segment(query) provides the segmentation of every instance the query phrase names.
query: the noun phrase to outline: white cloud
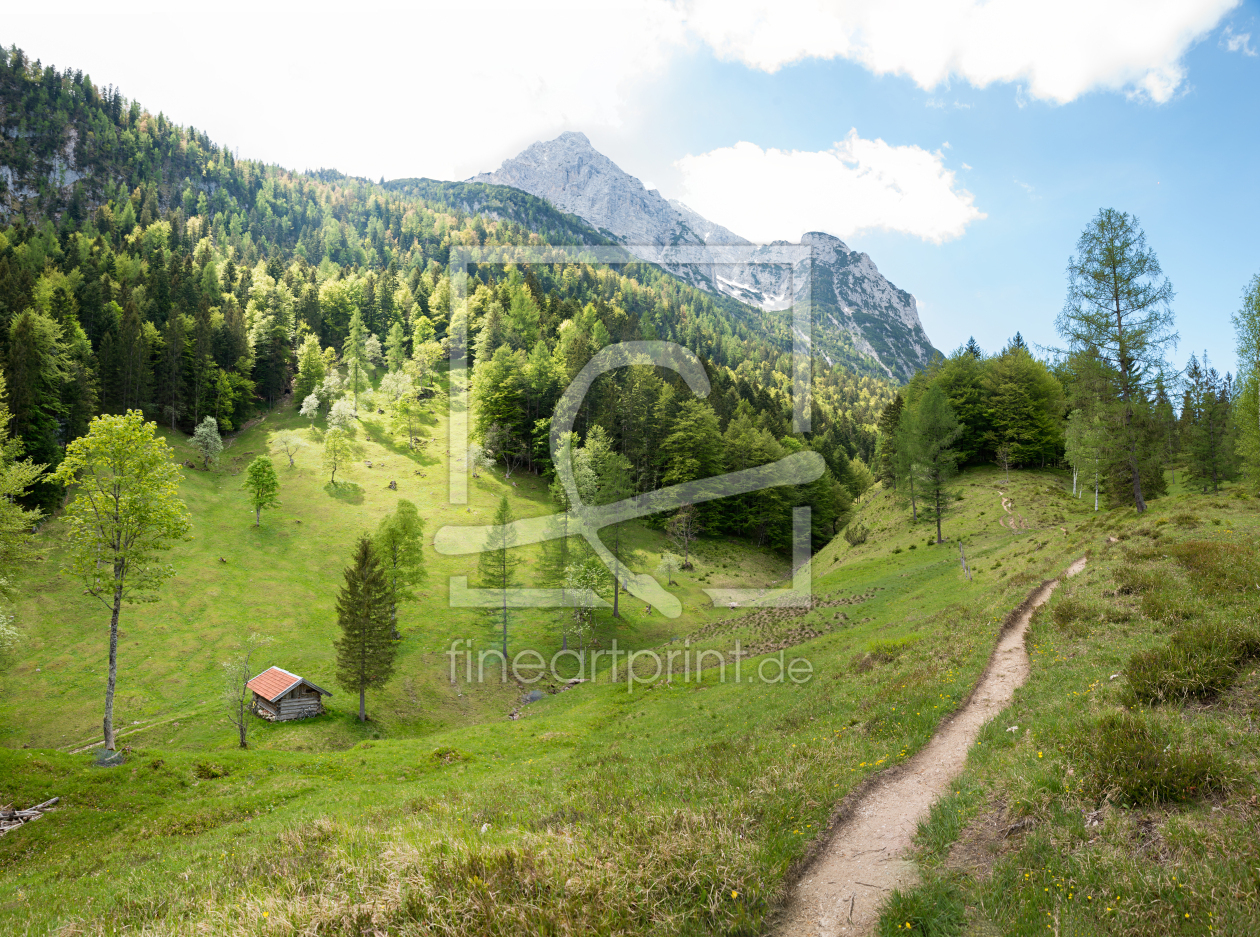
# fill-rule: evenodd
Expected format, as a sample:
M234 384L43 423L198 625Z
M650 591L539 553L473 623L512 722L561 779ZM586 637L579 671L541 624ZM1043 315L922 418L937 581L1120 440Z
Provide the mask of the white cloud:
M1239 33L1235 34L1230 26L1226 26L1222 33L1221 45L1231 52L1241 52L1248 57L1257 57L1257 51L1250 46L1251 33Z
M931 153L916 146L893 146L880 139L866 140L852 129L845 139L822 153L765 149L748 142L681 159L675 164L685 177L683 201L703 215L752 240L797 239L804 231L821 230L843 237L874 229L902 232L936 244L961 236L969 223L987 217L974 206L972 194L955 186L955 174L944 166L941 153Z
M102 15L99 7L70 0L61 13L78 11L72 27L66 15L8 14L4 38L45 63L84 69L98 84L112 84L147 107L204 130L216 141L239 147L241 154L299 169L326 166L366 176L460 178L493 168L531 143L569 129L586 131L593 139L635 121L638 90L659 75L688 42L678 12L664 0L614 0L593 8L576 0L549 3L543 8L517 3L390 5L347 6L319 0L295 8L262 0L249 6L248 16L168 5L137 16L144 4Z
M1032 98L1063 104L1095 89L1118 90L1163 104L1174 96L1185 80L1184 55L1191 45L1213 29L1241 0L1059 0L1035 3L1024 0L763 0L682 0L689 28L712 46L718 55L770 72L808 58L847 58L876 73L907 75L926 91L937 88L956 76L979 88L997 82L1023 83Z

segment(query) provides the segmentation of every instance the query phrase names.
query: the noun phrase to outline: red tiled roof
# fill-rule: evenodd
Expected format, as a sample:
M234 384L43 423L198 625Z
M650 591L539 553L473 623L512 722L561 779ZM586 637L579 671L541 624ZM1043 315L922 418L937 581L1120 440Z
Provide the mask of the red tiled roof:
M246 686L251 690L268 701L273 702L298 683L302 682L302 678L278 667L273 666L247 682Z

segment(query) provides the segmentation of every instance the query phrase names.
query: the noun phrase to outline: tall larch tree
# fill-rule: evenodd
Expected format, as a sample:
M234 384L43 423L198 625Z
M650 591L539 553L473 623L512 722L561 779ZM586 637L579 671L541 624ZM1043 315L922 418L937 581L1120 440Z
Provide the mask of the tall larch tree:
M1122 453L1134 504L1139 514L1146 510L1142 473L1145 447L1143 417L1151 384L1163 370L1166 349L1177 341L1172 308L1173 290L1135 217L1110 208L1100 210L1082 233L1068 267L1069 288L1066 301L1056 326L1073 351L1089 351L1098 355L1115 373L1114 400L1108 402L1117 449Z

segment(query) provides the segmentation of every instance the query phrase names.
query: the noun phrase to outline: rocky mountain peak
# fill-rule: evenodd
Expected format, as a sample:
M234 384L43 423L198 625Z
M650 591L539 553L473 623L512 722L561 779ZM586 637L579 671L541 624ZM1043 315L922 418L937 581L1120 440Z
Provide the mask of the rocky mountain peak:
M549 141L536 142L492 172L483 173L467 181L511 186L547 200L561 210L577 216L625 246L640 259L661 264L685 281L716 294L727 295L772 314L790 307L794 301L792 271L754 263L682 265L666 264L663 249L669 246L748 246L751 242L700 215L679 200L666 200L657 189L650 190L593 147L584 133L570 130ZM801 243L813 247L814 350L831 364L843 362L862 367L865 359L888 376L905 381L937 354L921 325L914 297L885 280L867 254L852 251L841 239L821 231L803 233Z

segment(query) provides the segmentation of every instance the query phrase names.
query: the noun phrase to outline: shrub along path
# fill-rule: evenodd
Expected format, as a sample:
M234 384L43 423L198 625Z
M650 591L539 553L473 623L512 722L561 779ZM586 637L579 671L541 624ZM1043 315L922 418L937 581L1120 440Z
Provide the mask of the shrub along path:
M838 933L852 935L869 933L878 920L880 908L891 889L905 889L917 883L918 877L914 862L901 857L909 851L918 823L927 820L932 806L964 768L968 752L984 724L1009 705L1016 689L1027 680L1031 667L1023 640L1034 609L1046 602L1060 579L1040 584L1009 616L989 663L972 696L919 753L904 764L876 776L846 797L837 810L835 830L810 863L790 896L777 932L784 937L816 937ZM1083 557L1070 565L1062 578L1074 576L1086 566Z

